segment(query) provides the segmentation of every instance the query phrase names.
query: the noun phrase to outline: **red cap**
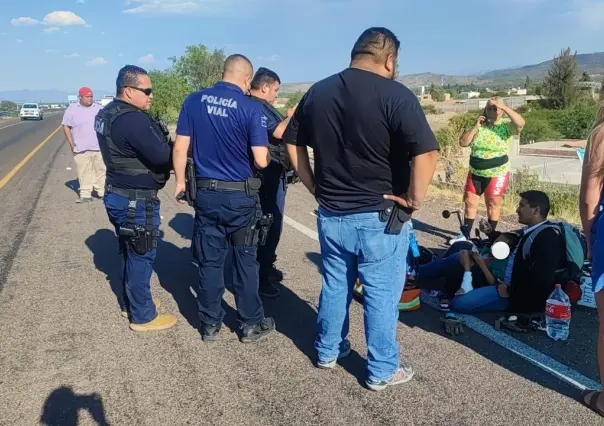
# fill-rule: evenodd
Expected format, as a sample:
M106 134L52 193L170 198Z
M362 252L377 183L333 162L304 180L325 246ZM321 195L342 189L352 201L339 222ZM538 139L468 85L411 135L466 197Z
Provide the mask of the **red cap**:
M92 90L89 88L87 87L83 87L79 89L79 96L87 96L92 95Z

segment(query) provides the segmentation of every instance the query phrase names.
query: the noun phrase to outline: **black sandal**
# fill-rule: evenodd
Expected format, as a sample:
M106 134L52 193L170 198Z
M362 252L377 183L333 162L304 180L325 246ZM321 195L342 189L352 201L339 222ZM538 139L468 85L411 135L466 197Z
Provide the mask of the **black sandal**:
M591 390L585 390L582 394L582 401L581 399L582 404L593 411L597 414L604 418L604 410L598 408L597 403L597 399L602 392Z

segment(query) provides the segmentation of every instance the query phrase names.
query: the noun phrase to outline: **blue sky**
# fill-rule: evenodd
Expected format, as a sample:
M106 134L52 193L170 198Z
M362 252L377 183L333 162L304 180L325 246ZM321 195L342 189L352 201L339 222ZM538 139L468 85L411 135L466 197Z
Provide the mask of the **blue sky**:
M472 73L512 66L530 64L550 59L564 47L568 46L582 54L604 50L604 0L507 0L499 2L484 0L143 0L34 0L26 2L2 0L0 26L2 65L0 69L0 90L27 89L57 89L73 91L82 85L112 91L117 70L126 63L139 64L148 69L164 69L170 65L169 57L182 54L187 45L201 43L213 48L224 48L226 53L243 53L251 59L255 67L266 66L278 72L284 82L314 81L338 71L348 65L350 48L360 33L369 26L385 26L394 31L402 43L399 61L402 74L432 71L449 74Z

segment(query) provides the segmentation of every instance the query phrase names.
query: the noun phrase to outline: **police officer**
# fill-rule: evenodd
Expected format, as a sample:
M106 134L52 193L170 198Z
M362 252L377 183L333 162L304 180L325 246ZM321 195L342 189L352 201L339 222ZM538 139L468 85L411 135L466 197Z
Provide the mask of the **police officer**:
M287 184L286 173L291 169L285 146L281 140L284 132L296 108L290 108L286 118L282 116L280 112L271 105L277 98L281 82L278 75L274 71L261 67L257 71L251 83L250 96L259 103L267 119L267 128L271 161L268 167L262 171L262 185L260 191L260 198L263 212L272 214L274 220L269 232L266 244L258 248L257 260L259 264L259 294L264 297L273 298L280 296L279 289L274 286L274 281L281 281L283 277L282 273L273 265L277 258L276 252L282 231Z
M185 100L178 120L174 153L174 167L176 183L175 195L179 200L185 192L185 170L189 145L192 144L197 186L194 244L199 268L199 287L197 291L202 340L211 342L217 338L225 313L221 305L224 288L224 267L228 252L232 253L233 287L241 331L240 342L253 343L265 338L275 329L273 318L265 318L262 303L258 293L258 265L256 261L258 233L259 227L266 231L267 224L263 222L258 197L260 179L254 177L257 169L265 169L270 163L266 119L259 104L246 96L253 74L252 64L245 56L237 54L228 57L224 64L222 80L210 88L193 93Z
M157 195L159 189L163 188L170 176L171 162L171 150L169 132L161 123L151 119L147 113L152 103L152 85L146 70L128 64L120 70L116 82L116 98L99 112L95 120L95 128L102 156L107 168L104 202L110 221L114 225L120 241L120 249L124 256L124 304L122 315L126 316L129 309L132 330L140 332L166 329L174 326L177 320L174 315L157 315L158 301L151 297L150 283L159 235L160 215L160 202Z

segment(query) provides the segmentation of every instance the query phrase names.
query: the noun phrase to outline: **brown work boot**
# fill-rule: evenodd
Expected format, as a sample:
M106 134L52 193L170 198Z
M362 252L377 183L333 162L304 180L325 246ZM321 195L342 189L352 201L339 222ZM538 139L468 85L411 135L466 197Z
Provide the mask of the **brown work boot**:
M159 315L153 320L144 324L136 324L130 323L130 329L134 331L141 332L154 331L168 329L172 327L176 324L177 320L176 315L166 314Z
M160 299L153 297L153 301L157 310L159 310L160 304ZM122 317L127 318L129 317L128 311L124 310L123 309L121 313Z

